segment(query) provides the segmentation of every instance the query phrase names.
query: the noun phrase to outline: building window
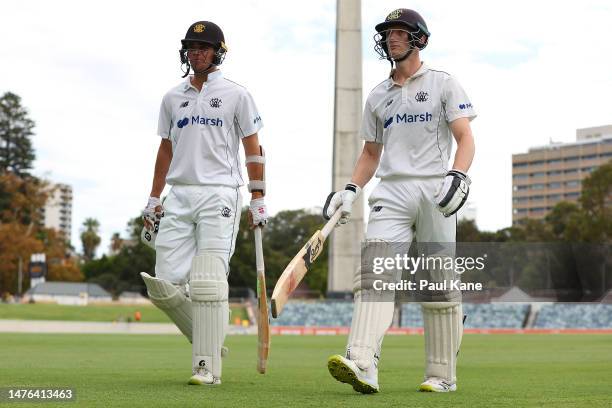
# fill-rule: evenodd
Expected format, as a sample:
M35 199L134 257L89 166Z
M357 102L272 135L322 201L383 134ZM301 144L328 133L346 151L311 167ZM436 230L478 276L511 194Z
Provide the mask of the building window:
M576 161L580 158L577 156L573 156L571 157L567 157L563 159L566 162Z
M582 156L583 161L584 160L588 160L592 159L597 158L597 155L595 154L590 154L592 155L588 155Z
M530 176L527 174L515 174L517 175L513 175L513 179L526 179Z
M531 176L534 177L543 177L547 174L544 172L537 172L535 173L531 173Z
M577 180L574 180L566 182L566 186L569 187L576 187L580 186L581 182Z
M556 164L561 163L564 161L560 159L552 159L547 161L548 164Z
M555 182L553 183L549 183L549 188L553 189L554 188L561 188L561 183L559 182Z
M523 167L527 167L529 163L525 162L521 162L523 163L513 163L513 167L516 168Z
M543 184L534 184L531 186L533 190L542 189L546 186Z
M550 176L559 175L563 173L562 171L558 170L554 171L550 171L546 173Z
M565 195L565 198L576 198L580 196L580 193L578 192L574 192L570 193L566 193Z
M568 169L564 170L564 173L567 174L574 174L578 173L579 170L577 169Z

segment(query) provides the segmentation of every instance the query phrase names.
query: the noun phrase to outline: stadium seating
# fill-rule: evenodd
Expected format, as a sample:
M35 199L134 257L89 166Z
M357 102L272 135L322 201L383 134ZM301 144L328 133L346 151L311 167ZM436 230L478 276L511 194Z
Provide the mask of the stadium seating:
M468 316L465 323L465 328L522 328L529 309L529 304L509 303L481 304L466 304L463 305L464 314ZM402 305L400 327L421 327L423 323L419 304L413 303L407 303Z
M272 325L279 326L302 326L313 327L318 326L322 327L337 326L350 326L352 315L353 305L351 301L319 301L313 302L297 301L293 301L286 304L279 319L271 319Z
M534 327L551 329L570 328L598 329L603 328L612 328L612 304L568 304L556 303L558 304L543 305L539 311L535 322Z
M324 301L303 301L295 300L288 303L285 307L279 319L272 319L271 323L275 326L298 326L315 327L350 326L352 315L353 305L351 301L328 300ZM612 305L600 304L548 304L541 307L534 324L534 328L612 328ZM530 304L518 303L505 303L475 304L465 303L463 306L467 319L465 323L466 328L486 329L499 328L519 329L524 327L530 308ZM400 327L422 327L422 317L419 303L406 303L401 305Z

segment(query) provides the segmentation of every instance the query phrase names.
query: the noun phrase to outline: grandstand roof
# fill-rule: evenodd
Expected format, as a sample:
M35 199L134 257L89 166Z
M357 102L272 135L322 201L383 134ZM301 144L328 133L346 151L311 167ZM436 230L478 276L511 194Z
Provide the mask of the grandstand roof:
M111 294L104 290L100 285L93 283L63 282L45 282L37 285L33 288L30 288L26 293L26 295L41 295L64 296L81 296L86 293L88 297L111 297Z

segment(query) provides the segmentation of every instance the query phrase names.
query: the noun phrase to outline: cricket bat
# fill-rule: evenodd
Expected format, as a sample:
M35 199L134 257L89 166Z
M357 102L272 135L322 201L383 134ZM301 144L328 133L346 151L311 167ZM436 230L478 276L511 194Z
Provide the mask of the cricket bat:
M259 226L254 229L256 258L257 280L257 303L258 311L257 315L258 335L258 352L257 371L262 374L266 373L268 355L270 346L270 339L269 316L266 290L265 275L265 269L263 253L262 238L262 228Z
M326 239L336 225L341 215L341 211L339 208L321 230L317 230L287 266L278 280L276 284L273 292L271 301L272 315L275 319L279 316L290 295L297 287L307 272L311 264L315 261L322 251Z

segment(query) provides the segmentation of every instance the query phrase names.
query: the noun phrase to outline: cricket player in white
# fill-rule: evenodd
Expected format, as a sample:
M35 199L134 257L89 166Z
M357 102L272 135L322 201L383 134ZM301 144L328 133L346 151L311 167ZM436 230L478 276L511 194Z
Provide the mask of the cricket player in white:
M192 344L192 375L188 384L221 384L221 357L224 339L229 325L228 284L229 262L234 250L242 203L239 187L244 183L239 154L240 141L244 147L252 197L249 210L251 226L267 224L267 214L264 198L265 193L263 149L259 145L257 132L262 128L262 122L252 97L245 88L223 77L218 67L224 59L227 49L222 30L212 22L198 21L191 26L182 42L180 53L186 80L166 93L162 101L159 118L158 134L162 139L157 155L153 185L144 215L143 240L156 250L155 278L142 273L151 301L170 317ZM172 187L162 206L160 195L166 183Z
M420 52L427 45L430 34L422 17L413 10L399 9L389 14L384 22L376 26L375 47L380 56L395 65L390 77L375 87L367 98L361 132L365 144L346 190L330 194L323 213L328 218L339 208L342 212L340 224L346 223L350 217L352 202L357 199L364 185L376 174L381 180L369 198L370 213L365 242L411 242L415 233L417 242L456 242L456 213L466 200L470 182L467 175L475 150L470 122L476 115L471 102L455 78L447 73L430 68L420 60ZM362 393L378 392L378 361L384 334L391 325L394 307L393 302L362 301L369 289L362 289L360 281L368 278L372 271L360 270L355 278L354 312L345 356L332 356L328 362L329 371L336 380L352 385L355 390ZM451 296L440 302L421 303L424 323L426 364L424 382L419 386L420 391L447 392L456 390L456 361L463 330L460 298ZM453 137L458 145L452 164L450 158Z

